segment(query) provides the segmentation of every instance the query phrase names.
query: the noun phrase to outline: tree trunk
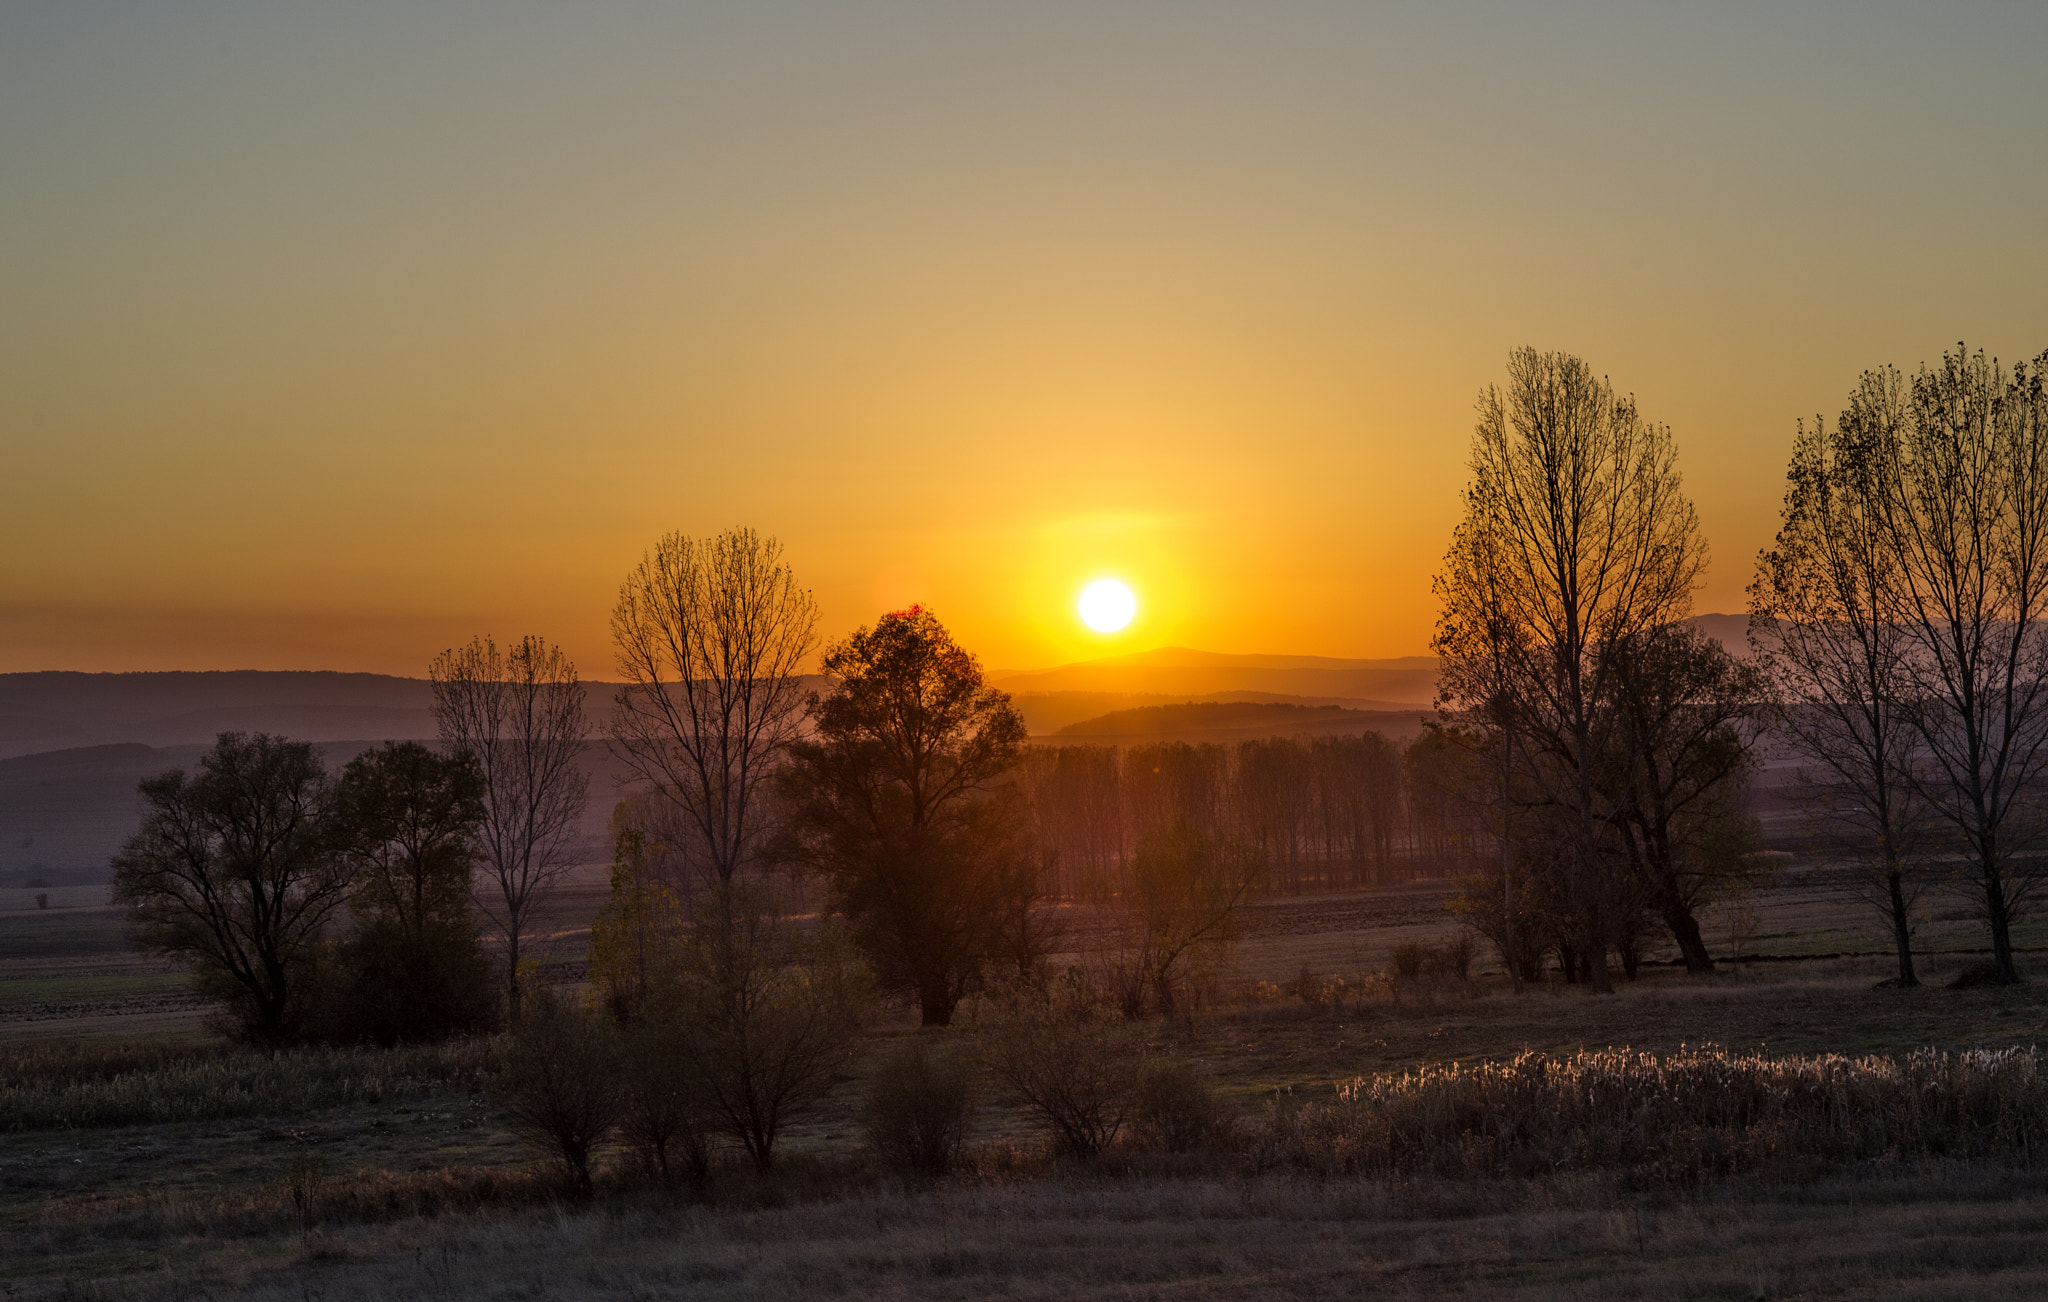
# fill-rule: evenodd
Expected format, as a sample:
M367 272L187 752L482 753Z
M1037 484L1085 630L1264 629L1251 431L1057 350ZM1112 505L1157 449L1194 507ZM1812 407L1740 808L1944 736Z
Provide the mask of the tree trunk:
M1887 873L1889 905L1899 965L1897 984L1902 988L1918 987L1918 983L1913 960L1908 908L1903 891L1902 872L1895 862Z
M941 1027L950 1025L957 1002L943 977L922 976L919 981L919 993L921 1012L921 1026L926 1027Z
M1588 971L1588 980L1595 994L1612 994L1614 990L1611 973L1608 966L1607 957L1608 946L1602 941L1589 946L1585 959Z
M507 928L508 996L508 1024L516 1026L520 1020L521 1006L521 991L519 975L520 951L519 927L515 924Z
M1682 900L1667 900L1662 915L1680 950L1688 973L1692 975L1710 975L1716 968L1704 940L1698 921Z
M2000 873L1995 860L1986 866L1985 877L1986 901L1992 936L1993 959L1999 985L2017 984L2020 979L2016 968L2010 935L2010 918L2003 892Z

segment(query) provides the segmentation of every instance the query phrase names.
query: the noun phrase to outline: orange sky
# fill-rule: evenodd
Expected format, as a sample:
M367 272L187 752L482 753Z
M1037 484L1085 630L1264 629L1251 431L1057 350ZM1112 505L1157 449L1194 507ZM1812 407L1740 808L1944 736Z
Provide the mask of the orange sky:
M1962 337L2009 358L2047 348L2046 11L2031 5L1875 13L1867 6L1517 6L873 5L513 8L500 5L9 7L0 22L0 338L0 669L333 668L420 674L432 653L477 631L561 640L593 678L612 673L604 623L619 578L659 534L748 524L782 539L835 636L895 605L927 601L990 666L1024 668L1159 644L1364 657L1422 652L1432 620L1429 580L1456 513L1474 395L1518 344L1577 351L1672 426L1716 559L1700 609L1739 610L1752 556L1771 534L1794 420L1838 405L1863 366L1930 360ZM1090 634L1072 611L1080 587L1110 574L1138 592L1140 617L1121 635Z

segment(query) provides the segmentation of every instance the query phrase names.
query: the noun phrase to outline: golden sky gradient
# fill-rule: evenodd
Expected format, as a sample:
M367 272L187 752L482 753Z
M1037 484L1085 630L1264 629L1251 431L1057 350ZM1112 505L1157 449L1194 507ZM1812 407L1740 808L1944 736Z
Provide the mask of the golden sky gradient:
M1427 648L1431 577L1457 512L1474 395L1520 343L1578 352L1672 427L1716 558L1700 609L1734 610L1773 524L1795 419L1836 409L1862 367L1928 361L1962 338L2010 359L2048 348L2047 8L2036 5L1367 5L1363 4L25 5L0 8L0 669L340 668L420 675L432 653L477 631L554 637L596 678L612 673L604 624L619 578L660 533L750 525L781 538L835 637L887 608L926 601L989 666L1021 669L1168 643L1222 651L1394 657ZM1117 635L1090 633L1073 611L1081 587L1108 575L1138 593L1139 618Z

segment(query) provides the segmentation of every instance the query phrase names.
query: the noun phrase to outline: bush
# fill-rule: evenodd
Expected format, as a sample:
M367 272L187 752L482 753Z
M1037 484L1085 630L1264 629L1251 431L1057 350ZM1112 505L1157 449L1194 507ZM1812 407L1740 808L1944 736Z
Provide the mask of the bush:
M1149 1147L1172 1153L1184 1153L1217 1145L1229 1139L1234 1125L1229 1110L1197 1069L1183 1060L1168 1058L1147 1062L1138 1080L1133 1120L1141 1142Z
M693 1072L682 1040L690 1031L673 1016L649 1016L619 1028L619 1121L621 1134L649 1176L667 1184L686 1174L693 1184L701 1185L710 1172L707 1133L710 1106L702 1080Z
M1419 978L1429 957L1428 949L1420 943L1408 942L1394 947L1391 957L1397 974L1400 978L1413 981Z
M984 1062L992 1074L1009 1087L1020 1103L1047 1125L1059 1149L1075 1157L1092 1158L1114 1142L1135 1099L1140 1062L1135 1043L1125 1031L1109 1024L1099 999L1079 974L1071 970L1043 990L1017 989L1002 997L982 1043Z
M745 1148L758 1173L773 1169L775 1145L785 1124L823 1101L857 1051L861 1028L873 1008L869 973L843 933L828 922L806 930L790 916L771 892L755 884L736 884L711 892L697 904L688 939L678 959L675 1012L685 1033L679 1042L716 1125Z
M321 965L308 1026L314 1038L344 1042L365 1040L384 1045L437 1042L458 1035L495 1031L501 1026L498 978L467 919L433 920L409 933L390 918L370 917L332 952L331 960Z
M514 1039L508 1077L509 1107L514 1128L559 1159L577 1193L591 1192L590 1155L613 1131L620 1113L615 1039L604 1025L542 986L529 993Z
M1461 932L1441 943L1434 952L1435 965L1444 975L1454 977L1462 981L1470 979L1470 970L1475 957L1473 938L1469 933Z
M915 1037L881 1066L868 1091L863 1117L866 1137L888 1167L902 1175L942 1177L955 1167L965 1143L972 1118L974 1100L971 1075L966 1064L955 1055L932 1051L922 1037Z

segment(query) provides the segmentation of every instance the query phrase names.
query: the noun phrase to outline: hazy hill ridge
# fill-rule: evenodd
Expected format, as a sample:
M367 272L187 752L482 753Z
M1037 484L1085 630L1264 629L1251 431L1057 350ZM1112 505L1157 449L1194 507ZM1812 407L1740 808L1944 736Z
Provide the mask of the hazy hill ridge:
M1401 740L1418 734L1429 711L1416 708L1383 711L1277 702L1185 702L1119 710L1061 728L1050 736L1037 739L1052 744L1135 744L1150 741L1229 742L1277 737L1355 735L1373 731Z

